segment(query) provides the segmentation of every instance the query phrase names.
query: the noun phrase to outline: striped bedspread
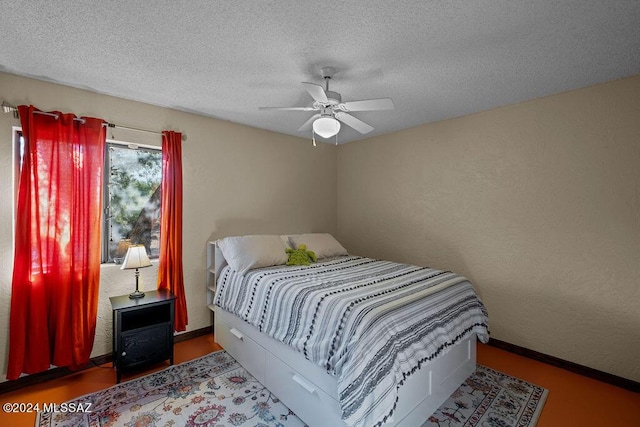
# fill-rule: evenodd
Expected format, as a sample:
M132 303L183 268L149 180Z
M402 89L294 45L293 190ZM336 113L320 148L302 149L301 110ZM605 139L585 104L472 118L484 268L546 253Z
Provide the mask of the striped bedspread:
M398 387L423 363L447 352L451 345L475 333L483 343L488 340L487 312L468 279L450 272L354 256L345 256L306 266L279 266L252 270L243 276L226 267L218 282L215 304L235 314L268 335L290 346L337 377L339 397L345 423L349 426L366 427L381 425L392 415L396 403Z

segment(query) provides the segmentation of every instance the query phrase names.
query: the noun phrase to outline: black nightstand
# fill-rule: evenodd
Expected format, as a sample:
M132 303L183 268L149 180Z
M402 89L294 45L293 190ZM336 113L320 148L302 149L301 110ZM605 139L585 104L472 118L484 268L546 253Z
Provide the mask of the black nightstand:
M113 356L117 382L120 382L122 372L137 368L150 363L154 363L169 359L172 365L173 363L174 302L176 297L167 290L145 291L145 297L140 299L130 299L128 295L117 296L110 298L113 311Z

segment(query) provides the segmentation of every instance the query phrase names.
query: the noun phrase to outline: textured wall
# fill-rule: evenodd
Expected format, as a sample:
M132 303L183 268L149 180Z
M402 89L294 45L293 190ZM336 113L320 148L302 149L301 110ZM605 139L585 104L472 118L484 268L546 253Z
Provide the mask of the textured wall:
M640 76L340 146L321 145L314 150L307 141L208 118L0 73L0 95L12 104L31 103L44 110L54 109L101 117L120 124L153 129L173 129L188 134L183 150L185 190L184 209L185 282L190 320L188 331L209 325L209 314L204 304L205 241L219 236L244 233L291 233L307 231L334 231L350 252L448 269L467 275L474 282L490 312L492 334L496 338L640 382L640 262L640 95ZM8 348L7 340L12 262L12 169L11 126L20 124L9 115L0 114L0 351L0 381L5 379ZM102 267L98 329L92 355L106 354L111 349L111 314L108 296L129 293L133 286L133 275L114 266ZM144 134L115 130L115 138L141 143L160 143ZM145 289L155 288L157 267L141 270Z
M184 273L189 319L188 331L205 327L210 324L211 314L205 304L205 257L207 240L229 234L269 233L280 234L319 231L336 232L336 147L325 143L313 148L310 141L213 119L7 74L0 73L0 93L3 99L14 105L30 103L43 110L57 110L101 118L119 124L154 130L171 129L185 133L189 139L183 144L184 208ZM0 349L0 381L5 380L8 351L9 311L13 257L12 235L13 191L11 128L20 124L8 114L0 114ZM97 330L92 356L107 354L111 351L111 309L108 297L130 293L135 285L133 273L105 264L101 270L101 283ZM132 142L160 145L160 136L116 129L109 131L109 137ZM156 289L157 265L140 270L145 289Z
M488 307L492 337L640 382L640 78L639 76L455 119L448 120L341 146L338 151L338 236L350 252L457 271L471 279Z

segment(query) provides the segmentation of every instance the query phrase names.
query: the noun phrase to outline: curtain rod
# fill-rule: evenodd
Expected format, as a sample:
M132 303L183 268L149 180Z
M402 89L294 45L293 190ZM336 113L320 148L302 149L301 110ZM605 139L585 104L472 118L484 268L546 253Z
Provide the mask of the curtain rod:
M115 124L110 122L106 122L102 125L111 128L116 128L134 131L151 133L159 135L162 135L162 132L133 127ZM13 113L14 118L18 119L19 115L17 107L10 104L3 100L2 105L2 109L4 113ZM34 111L34 113L50 116L58 119L59 116L57 114L53 113L38 111ZM84 119L80 118L74 118L74 120L84 123ZM186 134L182 134L182 140L185 141L187 140Z

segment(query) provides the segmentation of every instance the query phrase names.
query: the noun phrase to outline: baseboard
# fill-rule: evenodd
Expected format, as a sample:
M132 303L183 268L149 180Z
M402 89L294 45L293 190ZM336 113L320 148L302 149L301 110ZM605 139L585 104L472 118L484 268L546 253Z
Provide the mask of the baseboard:
M113 358L111 352L109 354L93 357L87 365L79 370L73 371L67 368L56 367L43 372L24 376L12 381L5 381L0 384L0 394L1 394L54 379L60 378L77 372L112 362ZM212 333L212 327L209 326L180 334L174 336L174 344L180 342L184 341Z
M640 390L640 383L632 380L621 377L595 369L568 361L552 356L496 339L491 337L487 345L494 347L538 361L570 371L580 375L604 382L612 385L638 393Z

